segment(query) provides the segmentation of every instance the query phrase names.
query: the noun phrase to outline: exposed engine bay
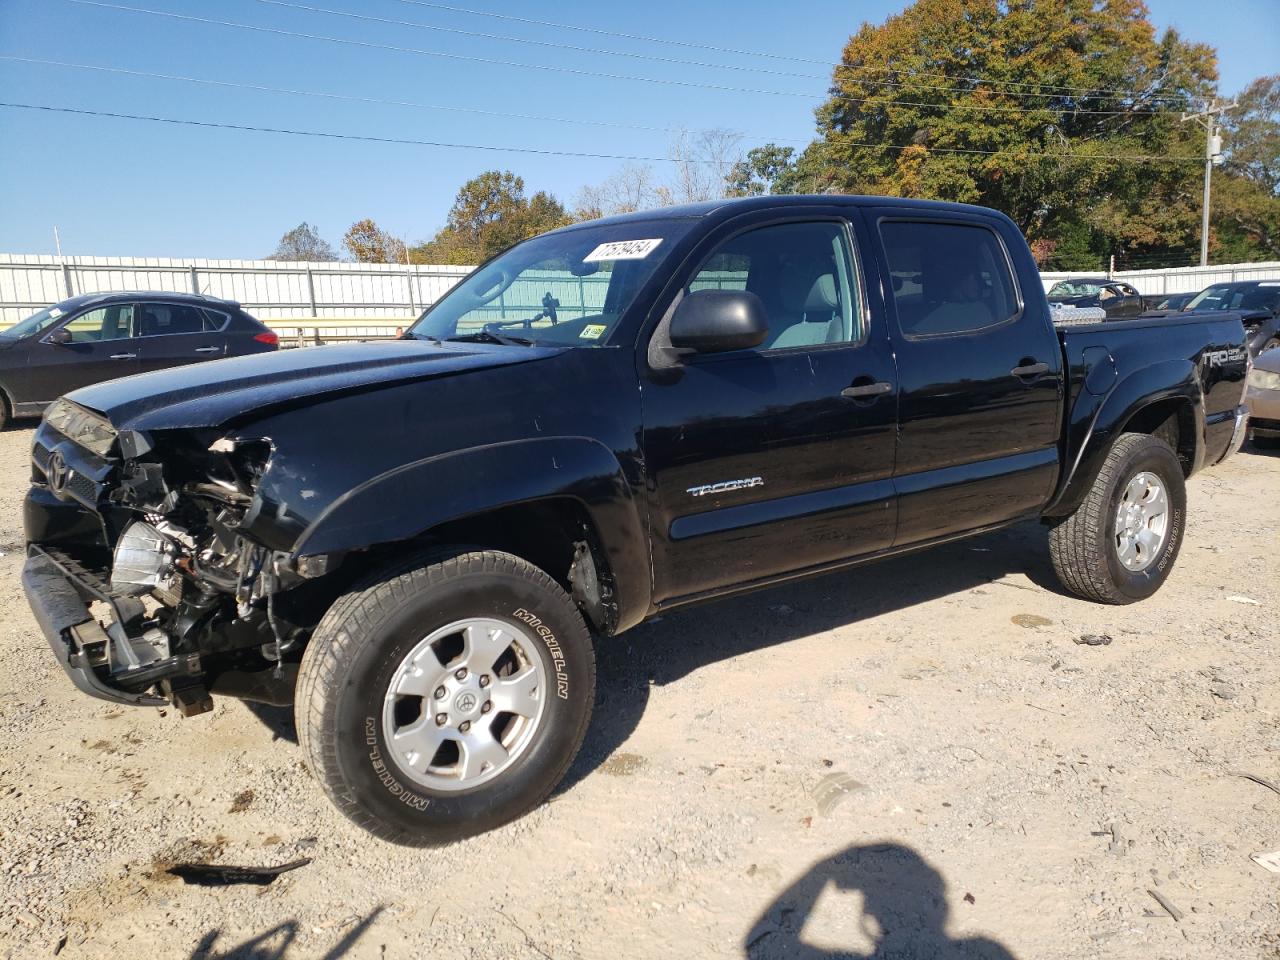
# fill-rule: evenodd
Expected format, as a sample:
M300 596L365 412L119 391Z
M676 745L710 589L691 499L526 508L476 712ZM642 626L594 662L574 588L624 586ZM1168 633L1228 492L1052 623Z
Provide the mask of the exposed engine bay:
M242 439L199 430L170 432L157 438L130 431L118 435L104 418L64 400L51 407L35 443L33 482L51 495L44 536L31 546L69 576L84 600L103 602L111 614L72 626L73 651L106 687L139 693L152 688L187 715L211 708L210 691L273 703L287 703L296 673L296 652L333 595L333 588L307 590L309 580L331 570L330 557L311 557L299 562L290 553L266 546L253 527L274 521L257 490L273 453L269 439Z

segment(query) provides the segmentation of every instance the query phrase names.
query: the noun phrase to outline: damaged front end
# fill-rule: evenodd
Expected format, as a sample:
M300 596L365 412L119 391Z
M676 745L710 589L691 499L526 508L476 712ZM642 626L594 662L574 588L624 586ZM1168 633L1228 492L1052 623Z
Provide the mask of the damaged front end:
M82 691L108 700L139 705L173 703L185 716L210 709L212 692L281 705L291 700L300 649L333 594L314 580L333 568L335 557L297 559L287 549L285 510L266 504L258 491L273 454L270 439L197 429L156 432L117 431L105 417L65 399L51 406L34 440L32 486L25 505L28 557L22 580L31 605L59 661Z

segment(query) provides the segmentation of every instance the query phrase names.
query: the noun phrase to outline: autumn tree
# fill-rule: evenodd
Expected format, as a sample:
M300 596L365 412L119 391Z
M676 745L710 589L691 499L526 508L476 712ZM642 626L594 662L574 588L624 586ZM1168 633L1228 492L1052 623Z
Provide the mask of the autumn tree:
M404 263L406 259L406 245L402 240L382 229L371 219L366 218L353 223L344 236L343 245L354 260L363 263Z
M801 179L828 190L946 199L990 205L1011 216L1050 264L1098 265L1107 251L1135 256L1180 255L1198 243L1199 179L1203 140L1179 115L1214 92L1217 77L1214 50L1168 31L1158 37L1140 0L1114 0L1098 4L1067 0L919 0L881 25L865 24L851 38L834 70L829 100L817 111L819 139L795 161L807 167ZM747 190L765 182L764 177L747 177Z
M317 228L304 222L282 235L275 251L268 259L286 261L304 261L317 262L336 261L338 257L331 245L321 237Z

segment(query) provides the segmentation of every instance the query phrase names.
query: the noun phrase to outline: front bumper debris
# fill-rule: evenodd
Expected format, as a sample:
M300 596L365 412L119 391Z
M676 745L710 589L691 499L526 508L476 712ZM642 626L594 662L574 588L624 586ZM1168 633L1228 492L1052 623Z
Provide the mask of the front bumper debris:
M130 633L131 609L124 605L137 602L112 596L102 579L64 554L32 544L22 574L24 592L56 659L79 690L92 696L116 703L140 706L162 706L174 701L184 713L204 712L209 698L186 696L191 679L200 676L201 666L198 653L171 655L157 649L148 637ZM113 623L105 629L89 611L90 602L101 601L111 609ZM149 691L159 683L172 695L166 697Z

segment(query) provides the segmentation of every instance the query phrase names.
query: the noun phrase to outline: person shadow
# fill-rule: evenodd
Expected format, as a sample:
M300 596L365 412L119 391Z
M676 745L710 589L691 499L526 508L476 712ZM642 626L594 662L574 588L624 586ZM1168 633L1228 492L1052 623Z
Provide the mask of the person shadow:
M896 843L854 845L814 865L765 909L743 939L743 951L748 960L832 960L837 957L864 960L1016 960L1012 951L996 941L981 937L953 937L947 930L950 915L944 880L940 872L913 849ZM806 935L805 926L815 916L825 931L839 931L819 938ZM830 941L843 935L853 941L847 946L821 946L812 940ZM851 898L839 894L861 894L861 911L848 909Z

